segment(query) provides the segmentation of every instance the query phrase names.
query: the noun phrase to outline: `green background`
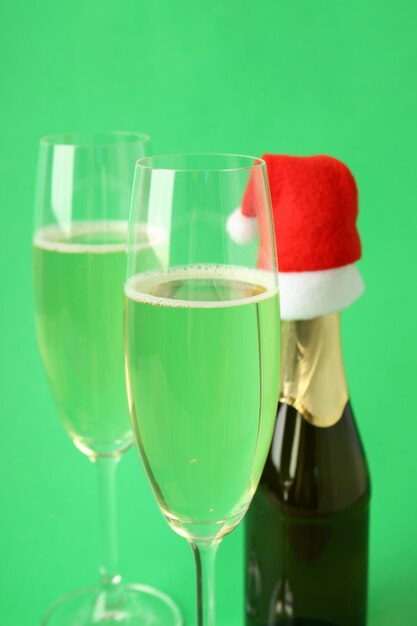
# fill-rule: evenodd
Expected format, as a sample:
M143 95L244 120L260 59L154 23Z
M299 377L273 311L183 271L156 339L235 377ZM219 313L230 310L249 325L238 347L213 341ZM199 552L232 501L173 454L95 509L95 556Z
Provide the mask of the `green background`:
M34 180L39 135L75 129L139 129L152 135L154 152L180 151L283 152L295 154L329 153L345 161L354 172L360 189L360 228L363 241L363 259L360 266L368 288L364 297L343 315L344 348L351 396L370 461L373 481L369 626L411 626L417 623L417 493L416 336L414 325L416 304L417 126L417 6L414 1L332 0L211 1L181 0L74 0L70 2L3 0L0 10L1 321L0 526L0 623L15 626L34 626L47 605L62 593L95 581L98 548L97 509L94 469L73 447L59 424L40 363L34 333L31 285L31 238ZM147 581L173 594L189 622L194 620L194 568L190 549L166 526L150 494L135 450L130 450L119 467L119 501L122 568L127 580ZM224 540L218 559L218 623L241 624L242 612L242 528Z

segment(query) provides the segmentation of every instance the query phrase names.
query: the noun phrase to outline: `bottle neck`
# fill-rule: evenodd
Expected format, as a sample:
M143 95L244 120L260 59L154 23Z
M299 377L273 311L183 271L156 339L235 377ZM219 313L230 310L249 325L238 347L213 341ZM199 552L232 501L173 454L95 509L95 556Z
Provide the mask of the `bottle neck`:
M308 320L297 320L283 323L283 340L280 394L280 402L291 405L309 422L315 426L322 427L332 426L340 419L348 399L348 394L341 350L339 312Z

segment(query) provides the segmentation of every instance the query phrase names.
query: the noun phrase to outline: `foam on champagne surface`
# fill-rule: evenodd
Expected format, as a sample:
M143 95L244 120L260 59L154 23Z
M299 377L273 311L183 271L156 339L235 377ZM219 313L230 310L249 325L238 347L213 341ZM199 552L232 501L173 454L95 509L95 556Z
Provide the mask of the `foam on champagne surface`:
M125 284L125 294L129 299L143 303L166 307L189 308L220 308L250 304L254 304L272 297L278 294L277 275L273 273L259 270L236 266L214 265L193 265L174 268L169 271L156 271L133 275ZM188 289L190 294L197 294L204 297L194 297L187 298L181 297L181 292Z
M46 225L36 231L33 242L36 247L55 252L76 254L85 253L93 253L98 254L116 252L124 252L126 248L126 242L128 230L128 222L123 220L99 220L95 221L75 221L63 226L57 225ZM135 250L144 249L161 242L163 238L155 227L138 224L136 228L137 238L135 245Z

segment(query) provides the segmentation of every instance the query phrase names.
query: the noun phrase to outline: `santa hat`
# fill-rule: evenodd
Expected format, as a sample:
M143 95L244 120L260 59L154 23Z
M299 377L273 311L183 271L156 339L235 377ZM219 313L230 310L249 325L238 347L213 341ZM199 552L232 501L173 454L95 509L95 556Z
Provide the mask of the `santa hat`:
M299 157L267 154L264 156L270 188L279 266L279 277L281 300L281 317L286 320L308 319L341 310L349 306L363 293L364 285L356 264L361 255L361 244L356 225L358 210L358 193L354 178L347 166L333 157L325 156ZM267 245L268 237L257 214L256 176L251 176L240 208L236 209L228 219L227 227L230 235L238 244L247 243L260 234L259 265L262 266L262 250Z

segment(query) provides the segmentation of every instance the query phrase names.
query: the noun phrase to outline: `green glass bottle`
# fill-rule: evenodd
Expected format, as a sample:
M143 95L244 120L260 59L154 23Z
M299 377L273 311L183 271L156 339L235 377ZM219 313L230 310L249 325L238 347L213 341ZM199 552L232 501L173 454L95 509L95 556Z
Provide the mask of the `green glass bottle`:
M273 439L261 480L245 521L246 569L246 626L365 626L366 620L368 565L368 540L370 485L368 466L348 396L340 343L339 314L335 313L307 320L284 322L282 370L280 400Z

